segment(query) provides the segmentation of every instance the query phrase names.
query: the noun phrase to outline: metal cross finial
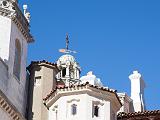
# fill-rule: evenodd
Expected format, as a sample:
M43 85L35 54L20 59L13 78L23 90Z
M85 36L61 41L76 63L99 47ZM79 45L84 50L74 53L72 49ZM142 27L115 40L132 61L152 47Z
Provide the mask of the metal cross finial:
M67 32L66 37L66 50L70 49L69 48L69 37Z

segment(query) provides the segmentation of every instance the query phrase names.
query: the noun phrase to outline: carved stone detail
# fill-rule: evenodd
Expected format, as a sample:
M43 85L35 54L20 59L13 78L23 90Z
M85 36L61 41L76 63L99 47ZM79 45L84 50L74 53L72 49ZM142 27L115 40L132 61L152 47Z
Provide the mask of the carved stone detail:
M69 103L76 101L74 102L80 102L80 99L72 99L66 102Z
M99 101L93 101L93 104L98 106L99 105L103 106L105 104Z
M12 119L13 120L25 120L25 118L20 115L21 114L16 111L18 110L14 110L16 109L11 105L9 104L7 100L3 97L4 96L0 94L0 109L4 110L7 114L8 112L8 114Z
M0 15L2 15L2 16L10 18L17 26L18 28L26 39L28 43L29 42L33 42L34 41L32 35L30 33L29 24L26 18L22 13L22 12L19 8L16 2L11 1L7 0L0 0Z

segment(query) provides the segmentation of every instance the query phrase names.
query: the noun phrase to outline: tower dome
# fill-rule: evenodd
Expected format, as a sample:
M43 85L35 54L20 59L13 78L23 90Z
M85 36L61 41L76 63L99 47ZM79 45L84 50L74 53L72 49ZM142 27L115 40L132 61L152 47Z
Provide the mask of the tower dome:
M64 54L66 55L63 55L59 58L57 62L57 66L60 72L56 75L58 76L56 76L58 81L63 81L66 86L68 86L73 84L77 84L79 82L80 74L80 68L79 64L78 64L73 56L69 54Z
M59 69L63 67L66 67L68 65L75 65L76 64L76 60L75 59L72 55L66 54L64 55L62 55L59 59L58 58L57 65Z

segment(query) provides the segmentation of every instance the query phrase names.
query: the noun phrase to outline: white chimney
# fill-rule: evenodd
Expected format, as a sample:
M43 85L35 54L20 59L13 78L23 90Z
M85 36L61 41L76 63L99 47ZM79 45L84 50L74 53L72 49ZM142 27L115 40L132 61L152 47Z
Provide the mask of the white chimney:
M129 78L131 81L131 98L133 101L133 107L135 112L143 111L145 110L145 106L144 93L145 84L143 79L142 78L141 74L139 73L137 72L139 71L133 71L133 74L130 75Z

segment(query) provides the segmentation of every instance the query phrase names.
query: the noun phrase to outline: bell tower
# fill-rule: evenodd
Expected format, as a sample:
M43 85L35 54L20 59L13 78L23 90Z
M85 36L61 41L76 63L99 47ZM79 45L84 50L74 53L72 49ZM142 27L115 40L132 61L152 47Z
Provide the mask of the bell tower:
M0 91L6 96L9 101L9 104L13 105L19 113L20 113L24 116L25 116L27 99L27 89L26 72L27 52L27 48L29 43L33 42L33 38L31 34L30 33L30 24L29 26L30 18L30 14L27 10L27 5L24 5L24 12L21 11L18 5L18 0L0 0L0 58L4 65L7 73L0 76ZM1 79L4 78L6 79Z
M57 66L59 70L58 74L56 75L57 81L58 82L64 83L65 86L69 86L75 84L79 84L80 82L80 72L81 70L79 65L76 61L74 57L71 55L69 54L73 53L77 53L75 51L69 50L69 44L68 33L66 36L66 47L67 48L58 50L63 53L65 54L63 55L59 58L57 62Z

